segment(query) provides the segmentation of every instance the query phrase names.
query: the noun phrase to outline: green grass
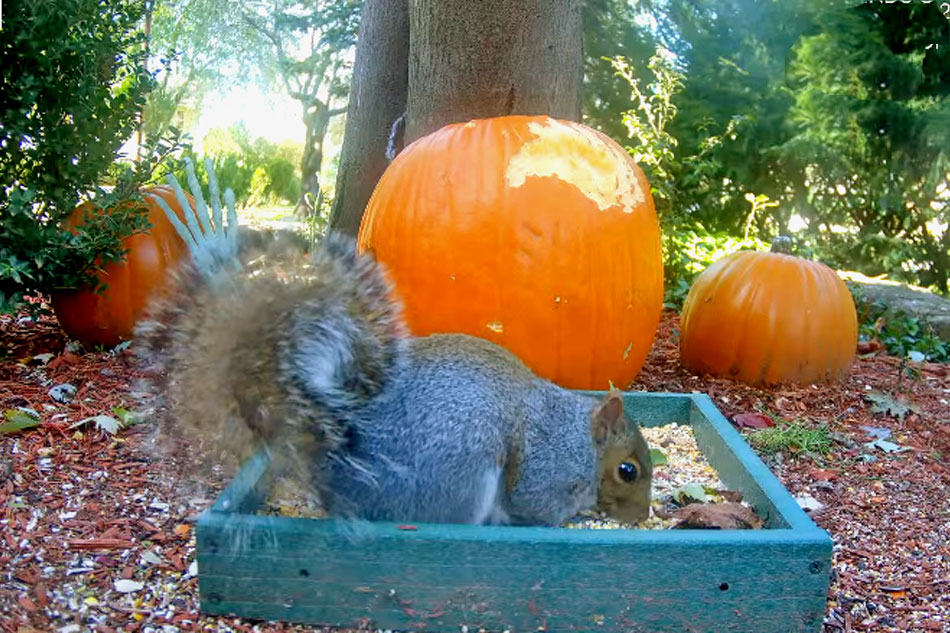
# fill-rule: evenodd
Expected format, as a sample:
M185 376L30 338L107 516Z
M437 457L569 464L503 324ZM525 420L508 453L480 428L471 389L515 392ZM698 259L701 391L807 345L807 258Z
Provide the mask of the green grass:
M271 206L267 207L257 206L238 209L238 218L252 223L257 222L298 221L300 220L293 215L294 208L291 204L286 206Z
M827 454L830 450L832 441L826 426L822 425L816 428L810 428L798 422L790 422L785 425L760 430L748 434L747 438L750 444L761 453L770 454L781 452L820 454Z

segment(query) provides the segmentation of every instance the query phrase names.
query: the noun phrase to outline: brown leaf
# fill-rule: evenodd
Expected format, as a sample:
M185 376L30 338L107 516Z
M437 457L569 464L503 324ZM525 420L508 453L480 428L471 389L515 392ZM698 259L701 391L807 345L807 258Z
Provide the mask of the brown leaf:
M829 481L836 478L837 474L833 471L824 469L813 469L809 471L809 475L813 480L820 481Z
M40 606L44 608L48 606L49 600L46 588L44 584L39 584L39 583L34 586L34 596L36 601Z
M775 422L769 417L760 413L743 413L733 416L733 421L738 428L762 429L775 426Z
M57 357L48 363L48 367L50 370L54 370L60 367L72 365L77 363L82 359L74 353L67 352Z
M189 537L191 530L191 526L187 524L177 524L173 530L173 531L179 538L186 539Z
M760 529L763 523L752 512L749 508L738 503L730 502L725 502L714 504L691 504L675 511L672 515L680 520L673 529L695 528L702 529Z
M857 345L857 353L863 355L875 353L884 349L885 345L875 338L869 341L860 341Z
M181 554L176 552L172 552L167 555L167 557L172 566L178 571L184 571L186 567Z
M14 578L26 584L31 585L36 582L36 576L29 570L19 570L13 574Z
M737 491L724 489L719 489L715 492L729 502L738 503L742 501L743 495L741 491Z

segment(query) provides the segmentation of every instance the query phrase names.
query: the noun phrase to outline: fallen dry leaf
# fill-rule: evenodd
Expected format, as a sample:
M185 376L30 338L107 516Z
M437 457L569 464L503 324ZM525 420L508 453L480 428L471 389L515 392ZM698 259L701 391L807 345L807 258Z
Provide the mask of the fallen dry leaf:
M183 539L187 539L191 532L191 526L187 524L179 524L175 526L173 531L176 535Z
M836 474L834 471L823 469L813 469L809 471L809 476L813 479L817 481L829 481L836 478Z
M714 491L728 502L738 503L742 501L743 495L741 491L733 490L721 489Z
M775 422L768 416L760 413L741 413L733 416L733 421L738 428L761 429L767 428L775 426Z
M696 503L688 505L673 512L673 516L681 520L673 529L760 529L763 524L750 509L740 503L728 502L705 504Z
M81 358L75 354L67 352L49 361L48 367L50 370L54 370L80 362Z
M871 354L882 351L886 348L883 343L876 339L873 339L869 341L860 341L857 345L857 353L862 355Z

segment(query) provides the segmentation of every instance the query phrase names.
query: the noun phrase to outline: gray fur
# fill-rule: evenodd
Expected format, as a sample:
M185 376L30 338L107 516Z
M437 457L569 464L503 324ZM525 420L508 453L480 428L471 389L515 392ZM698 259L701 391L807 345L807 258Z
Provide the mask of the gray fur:
M323 472L329 496L324 500L331 511L373 520L397 520L425 522L559 524L580 510L594 506L596 496L597 460L590 433L590 415L597 401L567 391L534 376L516 357L490 342L463 335L435 335L411 340L405 364L377 397L360 407L348 455L371 468L374 482L342 460L330 462ZM512 443L522 444L523 463L509 463ZM509 492L504 478L508 468L518 468L517 484ZM490 509L484 507L485 488L494 483L497 493Z

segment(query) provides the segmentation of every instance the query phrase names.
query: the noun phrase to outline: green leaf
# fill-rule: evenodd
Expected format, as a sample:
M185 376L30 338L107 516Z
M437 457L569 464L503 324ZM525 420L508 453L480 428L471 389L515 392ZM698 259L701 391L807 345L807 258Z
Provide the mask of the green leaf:
M128 410L122 407L117 406L112 409L113 414L121 423L123 427L128 427L139 423L143 420L142 415L138 412Z
M41 421L40 417L21 409L8 409L4 411L5 422L0 424L0 434L14 433L20 431L36 427L40 425Z
M697 483L690 483L675 490L672 495L675 501L681 505L685 505L694 502L706 503L709 499L704 485Z
M654 467L665 465L669 462L664 452L659 449L655 448L650 448L650 454L651 462Z

